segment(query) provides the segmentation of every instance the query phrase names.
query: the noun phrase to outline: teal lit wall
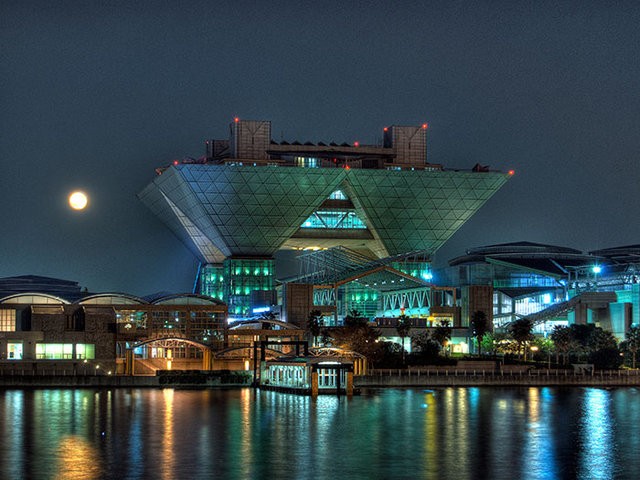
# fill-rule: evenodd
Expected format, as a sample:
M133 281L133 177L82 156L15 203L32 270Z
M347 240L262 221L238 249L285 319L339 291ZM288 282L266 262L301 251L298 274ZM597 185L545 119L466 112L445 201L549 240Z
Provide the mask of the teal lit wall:
M420 279L424 281L430 281L433 277L430 262L425 261L423 262L411 262L407 261L405 262L393 262L391 266L395 269L406 274Z
M356 282L352 282L343 286L344 290L342 296L342 304L339 308L345 316L352 310L356 310L360 312L364 318L374 318L380 307L380 293L373 289L364 286Z
M273 259L226 259L223 264L224 275L226 282L225 300L228 306L230 315L240 315L242 316L251 314L251 291L274 291L274 283L275 263Z
M224 287L224 269L222 265L206 265L201 268L199 282L200 289L199 293L225 302Z
M244 316L252 314L251 294L256 291L261 292L274 292L274 276L275 268L273 259L226 259L222 265L205 265L200 270L199 293L225 302L229 309L229 316Z

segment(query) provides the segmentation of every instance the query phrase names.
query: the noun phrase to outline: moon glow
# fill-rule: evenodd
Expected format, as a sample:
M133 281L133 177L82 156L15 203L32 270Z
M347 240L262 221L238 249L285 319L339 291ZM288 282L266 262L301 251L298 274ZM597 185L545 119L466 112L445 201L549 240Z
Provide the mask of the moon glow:
M77 210L82 210L87 206L88 202L88 198L86 194L80 191L76 191L69 195L69 204L72 209Z

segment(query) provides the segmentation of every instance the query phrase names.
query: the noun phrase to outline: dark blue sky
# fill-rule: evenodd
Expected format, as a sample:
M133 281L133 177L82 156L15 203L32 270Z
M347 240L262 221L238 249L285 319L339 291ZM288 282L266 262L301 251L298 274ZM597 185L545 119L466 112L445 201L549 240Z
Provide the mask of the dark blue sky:
M452 168L470 168L477 162L500 170L516 169L516 175L438 254L439 261L461 254L467 247L522 240L555 244L587 250L640 242L640 28L639 2L368 1L364 2L122 1L1 1L0 6L0 226L0 276L36 274L76 280L93 291L125 291L144 295L157 290L190 291L197 264L191 254L135 197L153 177L155 167L185 156L202 156L205 138L226 138L232 117L271 120L275 139L375 143L384 125L430 123L430 160ZM80 214L69 211L65 198L72 188L83 188L92 195L90 208Z

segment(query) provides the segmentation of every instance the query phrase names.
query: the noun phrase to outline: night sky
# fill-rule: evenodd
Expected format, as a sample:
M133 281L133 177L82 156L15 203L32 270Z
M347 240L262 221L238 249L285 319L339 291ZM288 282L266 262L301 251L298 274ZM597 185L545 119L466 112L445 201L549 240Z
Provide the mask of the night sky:
M319 2L168 1L0 1L0 253L0 277L31 274L74 280L94 291L119 291L142 295L157 291L190 292L198 261L135 196L155 177L154 168L187 156L202 157L206 138L226 138L232 117L271 120L274 140L375 143L386 125L429 123L429 160L453 168L470 169L476 162L503 171L514 169L517 174L437 253L438 264L463 253L468 247L523 240L567 246L585 250L640 243L640 4L636 2L362 1ZM67 207L67 194L78 187L91 195L89 209L76 213Z

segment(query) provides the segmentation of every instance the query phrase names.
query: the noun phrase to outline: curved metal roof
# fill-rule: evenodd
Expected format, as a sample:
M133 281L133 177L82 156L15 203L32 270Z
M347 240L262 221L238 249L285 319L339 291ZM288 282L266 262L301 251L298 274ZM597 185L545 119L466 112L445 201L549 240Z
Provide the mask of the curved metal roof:
M70 304L70 302L62 298L44 293L32 292L13 294L0 299L0 303L31 304L43 304L66 305Z

